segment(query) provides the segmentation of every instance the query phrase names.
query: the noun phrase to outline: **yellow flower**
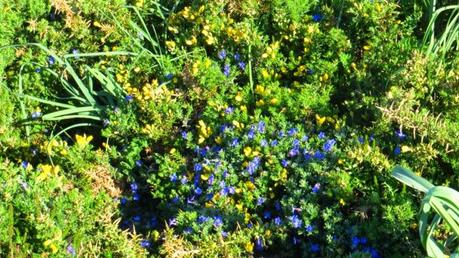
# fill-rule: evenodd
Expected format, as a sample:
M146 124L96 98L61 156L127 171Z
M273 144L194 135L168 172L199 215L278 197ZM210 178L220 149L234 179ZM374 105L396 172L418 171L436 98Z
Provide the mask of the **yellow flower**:
M50 251L54 254L57 253L58 249L54 243L51 242L54 240L47 240L42 244L46 247L50 247L48 248L52 250Z
M327 117L320 117L320 115L316 114L315 116L317 124L320 126L325 122L326 118Z
M195 36L193 35L191 38L191 39L186 40L185 43L190 46L195 45L197 42L197 40Z
M77 145L81 148L84 148L92 141L93 137L94 136L86 136L86 134L85 134L82 136L77 134L76 137L75 135Z
M255 91L257 94L263 95L265 92L265 88L263 86L259 85L257 85Z
M235 97L235 100L239 102L243 101L242 100L242 96L240 92L239 91Z
M251 147L247 146L248 147L245 147L243 151L244 151L244 155L247 157L249 157L252 152L252 151Z
M254 244L251 242L247 242L245 246L245 250L248 252L253 252L253 250Z
M37 180L40 181L41 181L49 177L50 175L55 176L57 175L60 170L60 167L58 166L54 166L54 167L50 165L46 164L47 165L40 165L41 172L40 175L37 176Z
M402 153L411 152L413 149L411 147L404 145L401 147L401 151Z
M169 50L169 51L173 51L175 49L176 45L177 44L173 41L166 41L165 43L167 47Z
M341 198L339 201L340 206L344 206L346 204L344 200Z

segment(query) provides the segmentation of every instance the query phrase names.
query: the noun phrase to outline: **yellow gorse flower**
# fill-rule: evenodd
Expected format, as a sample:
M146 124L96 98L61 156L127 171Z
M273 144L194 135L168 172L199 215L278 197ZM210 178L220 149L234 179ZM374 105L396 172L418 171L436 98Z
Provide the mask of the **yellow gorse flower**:
M83 134L83 136L77 134L75 137L76 139L76 143L80 148L84 148L92 141L93 137L94 136L86 136L86 134Z
M45 165L40 165L39 167L41 171L41 173L37 176L37 180L40 181L41 181L49 177L50 176L57 176L58 172L60 171L60 167L58 166L52 166L47 164Z

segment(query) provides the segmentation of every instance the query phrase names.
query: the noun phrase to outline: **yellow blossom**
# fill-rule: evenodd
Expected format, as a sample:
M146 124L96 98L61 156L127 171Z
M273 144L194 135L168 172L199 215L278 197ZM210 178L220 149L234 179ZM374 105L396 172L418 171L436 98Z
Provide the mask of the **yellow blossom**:
M245 246L245 250L248 252L253 252L253 250L254 244L251 242L247 242Z
M195 36L193 35L190 39L186 40L185 43L190 46L195 45L197 42L197 40Z
M169 51L173 51L175 49L176 45L177 44L173 41L166 41L165 43L167 48L168 48Z
M344 206L346 204L344 200L341 198L339 201L340 206Z
M320 117L320 115L316 114L315 116L317 124L320 126L321 125L325 122L326 118L327 117Z
M80 148L84 148L92 141L93 137L94 136L86 136L86 134L85 134L82 136L77 134L75 137L76 139L76 143Z
M240 92L239 91L235 97L235 100L239 102L243 101L242 100L242 96Z
M247 157L249 157L252 152L252 151L251 147L247 146L248 147L245 147L243 151L244 151L244 155Z
M40 165L41 173L37 176L37 180L39 181L43 180L47 178L51 175L53 176L57 176L58 172L60 171L60 167L58 166L52 166L47 164L45 165Z

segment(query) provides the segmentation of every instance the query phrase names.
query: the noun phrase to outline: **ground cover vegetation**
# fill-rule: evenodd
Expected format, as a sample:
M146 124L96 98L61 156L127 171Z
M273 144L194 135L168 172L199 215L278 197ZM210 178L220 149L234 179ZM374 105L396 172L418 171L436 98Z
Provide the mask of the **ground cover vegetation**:
M459 209L457 203L459 176L459 2L453 1L325 0L239 0L184 1L160 0L2 0L0 7L0 257L381 257L458 256ZM396 179L422 192L406 187Z

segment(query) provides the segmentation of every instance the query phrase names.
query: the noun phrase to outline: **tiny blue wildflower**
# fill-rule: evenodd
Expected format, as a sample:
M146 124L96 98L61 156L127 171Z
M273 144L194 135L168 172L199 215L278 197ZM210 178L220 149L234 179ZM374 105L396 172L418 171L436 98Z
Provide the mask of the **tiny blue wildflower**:
M202 193L202 189L198 187L196 187L195 192L196 195L201 195Z
M177 219L175 218L170 218L168 222L169 226L176 226L177 224Z
M106 119L103 119L103 127L105 128L110 124L110 120Z
M248 224L247 222L247 227L250 228L254 227L253 226L253 225L250 221Z
M317 183L313 186L312 191L313 193L317 193L320 189L320 183Z
M364 144L364 142L365 142L363 137L359 136L358 139L358 140L360 144Z
M72 54L76 56L75 57L77 60L79 58L78 53L79 55L79 51L77 49L73 48L72 50Z
M218 52L218 57L221 61L222 60L226 58L226 50L222 49L222 50Z
M201 224L202 224L208 221L209 219L209 218L203 215L200 215L198 218L198 223Z
M285 135L286 134L282 131L281 130L278 134L278 135L279 138L283 138Z
M266 199L262 197L259 197L257 200L257 204L258 206L262 205L265 201Z
M313 243L310 248L311 252L316 253L320 251L320 245L315 243Z
M55 58L52 56L48 56L47 60L49 65L51 66L55 64Z
M234 108L231 106L227 107L225 110L225 114L230 114L234 112Z
M270 219L271 217L271 211L265 210L267 211L264 211L263 215L264 219Z
M132 102L133 100L133 96L132 95L128 95L125 97L125 101L128 102Z
M261 238L259 236L255 241L255 250L260 252L261 251L263 250L263 243Z
M260 142L260 146L262 147L266 147L268 144L268 142L264 139L263 138Z
M35 111L31 113L31 118L34 119L39 119L37 118L41 117L42 113L39 111Z
M176 173L172 174L170 177L170 181L172 182L176 182L178 178L176 174Z
M202 165L198 163L197 162L194 166L194 171L197 172L201 171L202 169Z
M183 139L187 139L188 135L189 134L185 131L183 131L181 132L181 136Z
M134 182L130 184L130 188L133 193L137 192L138 188L138 187L137 183Z
M239 143L239 139L237 138L233 138L231 142L231 147L234 147L238 145Z
M406 137L407 136L403 133L401 129L398 131L396 131L396 135L400 140L404 140Z
M290 137L291 136L295 135L298 131L298 129L296 128L292 128L288 130L287 133Z
M305 228L308 233L311 233L313 231L314 227L311 225L307 225L306 228Z
M281 203L279 201L275 201L274 206L277 211L281 211L282 207Z
M298 215L292 215L291 217L290 215L290 220L294 228L300 228L302 226L302 222L300 218L299 219Z
M242 61L238 63L238 65L241 70L245 70L246 64Z
M34 70L36 73L40 73L41 72L41 68L37 67L39 68L35 68Z
M173 78L174 75L171 73L169 73L165 75L165 78L168 80L174 79Z
M76 254L76 251L75 250L71 244L69 244L66 249L67 253L73 256L77 255Z
M275 219L274 217L274 224L278 226L282 224L282 219L280 217L276 217Z
M140 222L141 220L141 216L140 215L136 215L132 217L132 220L135 222Z
M259 133L264 133L265 129L265 123L264 121L260 121L258 124L258 125L257 129Z
M356 236L354 236L354 238L353 236L351 240L352 244L352 248L356 248L360 243L360 238Z
M238 53L234 54L234 59L235 61L239 61L240 59L240 55L241 54Z
M144 163L140 160L136 160L135 163L137 167L141 167L143 164Z
M310 68L309 67L306 71L306 72L308 75L312 75L314 72L314 70Z
M325 154L324 154L318 150L314 153L314 158L319 160L323 160L325 158Z
M312 20L315 22L319 22L323 19L323 15L319 14L313 14L312 16Z
M125 205L128 201L126 197L122 197L120 200L120 204L123 205Z
M138 193L134 193L133 196L133 200L135 201L139 201L140 199L140 195Z
M278 145L278 141L276 140L272 140L271 142L271 146L274 147Z
M225 64L223 70L224 75L227 77L229 77L230 73L230 66L229 64Z
M25 169L29 166L29 162L26 161L22 161L21 164L21 166Z
M180 199L178 196L176 196L170 201L173 201L171 202L175 204L179 203Z
M401 149L400 146L397 145L394 150L393 152L395 156L396 154L396 156L399 155L401 153Z
M365 245L367 242L368 241L366 237L361 237L360 239L360 243L363 245Z
M248 137L249 139L253 139L255 134L254 128L252 126L248 133Z
M282 168L283 166L284 168L288 166L288 161L284 159L281 161Z
M186 227L183 231L184 234L190 234L194 231L193 230L192 228L188 226L189 227Z
M327 140L324 144L323 147L323 151L326 152L330 152L335 144L336 142L336 140L334 139L329 139L331 140Z
M220 227L224 224L223 223L221 216L216 216L214 217L214 221L213 225L216 227Z
M228 236L228 232L224 231L222 231L221 234L223 238L226 238Z
M211 174L208 179L208 183L209 185L213 185L214 184L214 180L215 178L214 174Z
M186 176L182 176L181 180L181 184L183 184L183 185L187 183L188 181L187 177Z
M321 131L320 133L319 131L318 138L320 139L324 139L326 137L325 133Z

